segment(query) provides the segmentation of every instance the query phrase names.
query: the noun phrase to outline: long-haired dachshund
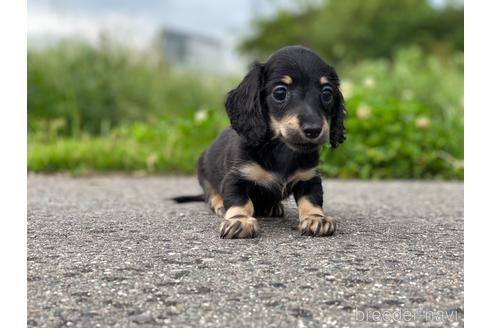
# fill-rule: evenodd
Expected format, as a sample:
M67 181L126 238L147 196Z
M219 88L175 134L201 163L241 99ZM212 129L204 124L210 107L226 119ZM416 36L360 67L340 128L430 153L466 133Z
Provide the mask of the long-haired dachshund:
M263 64L255 63L238 87L228 93L225 105L232 127L224 130L209 148L202 153L198 162L198 180L205 194L200 196L186 196L174 198L178 202L206 199L212 210L223 219L220 228L220 237L225 238L254 238L260 229L254 216L283 216L282 200L293 194L299 210L299 229L302 235L329 236L335 232L336 226L334 219L324 214L322 181L318 172L319 147L328 141L333 149L345 140L343 120L345 113L343 97L339 89L339 79L334 68L327 64L314 52L301 46L290 46L278 50Z

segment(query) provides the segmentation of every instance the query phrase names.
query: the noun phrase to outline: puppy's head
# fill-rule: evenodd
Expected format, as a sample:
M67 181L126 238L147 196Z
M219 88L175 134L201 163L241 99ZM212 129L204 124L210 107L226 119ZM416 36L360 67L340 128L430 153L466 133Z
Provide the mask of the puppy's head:
M274 138L278 138L296 152L307 152L316 151L320 145L329 140L333 148L345 140L343 121L345 114L343 97L339 89L339 80L334 68L325 63L318 55L306 48L298 46L290 46L281 49L276 52L263 64L256 63L237 88L229 92L226 101L226 110L229 116L233 129L251 145L255 146Z

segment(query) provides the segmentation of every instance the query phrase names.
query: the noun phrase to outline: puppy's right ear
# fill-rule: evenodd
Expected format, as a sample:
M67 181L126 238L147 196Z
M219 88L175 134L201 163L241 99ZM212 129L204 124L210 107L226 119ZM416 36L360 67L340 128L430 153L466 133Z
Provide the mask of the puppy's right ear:
M263 142L268 132L268 125L262 108L260 95L263 84L263 64L255 63L250 71L245 77L236 89L232 90L228 93L227 98L225 103L226 111L230 119L232 128L251 145L255 146Z

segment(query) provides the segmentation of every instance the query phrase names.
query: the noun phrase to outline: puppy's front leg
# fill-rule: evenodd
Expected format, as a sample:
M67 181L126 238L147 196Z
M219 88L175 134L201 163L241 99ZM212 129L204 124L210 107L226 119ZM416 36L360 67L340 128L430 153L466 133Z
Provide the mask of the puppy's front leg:
M323 202L323 191L320 177L317 176L307 181L301 181L294 186L294 196L298 206L299 216L299 223L298 228L302 235L321 236L328 236L334 234L336 227L336 223L334 219L325 215L322 208Z
M220 234L221 238L231 239L240 238L254 238L258 232L258 227L257 220L253 217L254 211L253 203L252 202L248 195L248 183L233 174L228 174L222 183L222 192L224 196L224 205L225 211L224 220L220 226Z

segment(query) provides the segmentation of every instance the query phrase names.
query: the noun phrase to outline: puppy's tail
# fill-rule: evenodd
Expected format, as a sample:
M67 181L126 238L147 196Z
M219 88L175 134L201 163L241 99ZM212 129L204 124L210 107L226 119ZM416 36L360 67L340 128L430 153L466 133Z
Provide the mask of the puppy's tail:
M205 201L205 195L203 194L199 194L201 195L194 195L180 196L172 198L171 199L175 201L177 203L197 202Z

